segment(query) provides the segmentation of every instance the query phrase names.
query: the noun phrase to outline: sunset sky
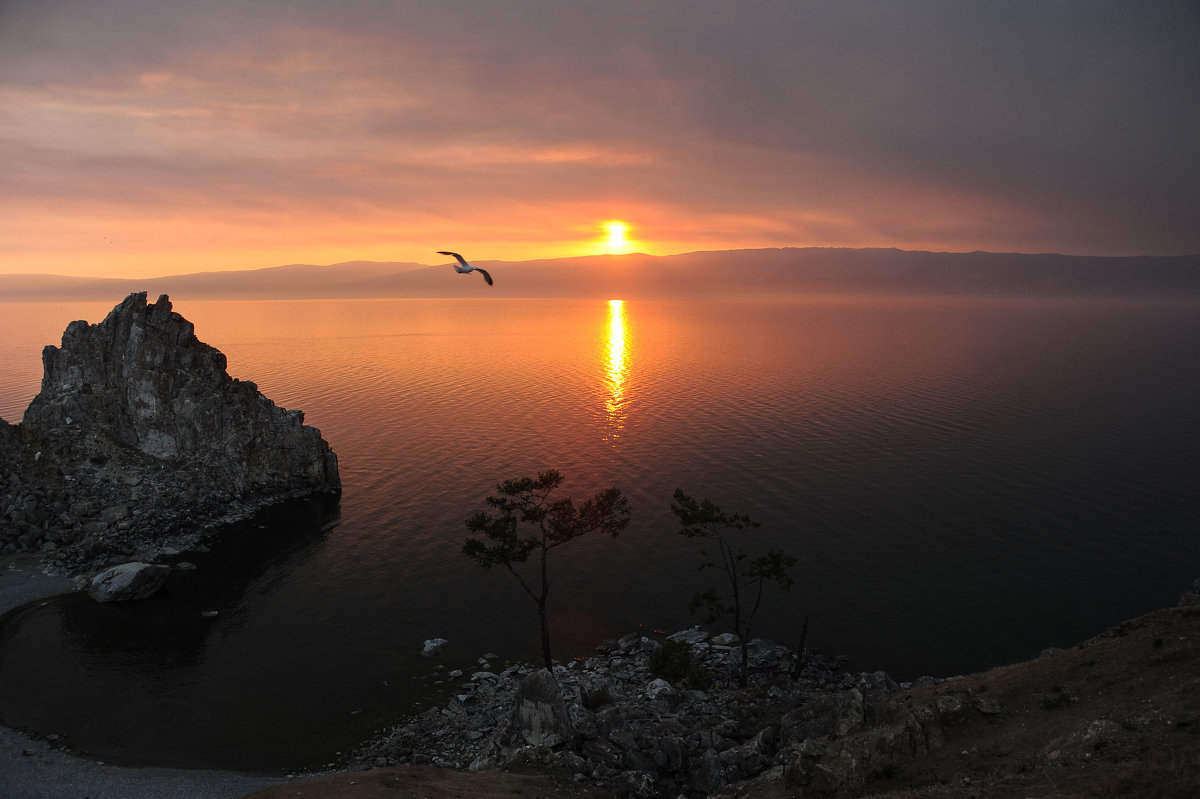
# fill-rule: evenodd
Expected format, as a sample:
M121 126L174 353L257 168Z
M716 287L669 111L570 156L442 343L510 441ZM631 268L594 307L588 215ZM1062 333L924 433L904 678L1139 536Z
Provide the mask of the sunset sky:
M436 250L458 250L473 260L509 260L629 251L660 254L741 247L832 246L1102 254L1200 253L1200 3L1082 0L887 2L529 1L246 0L0 0L0 272L130 277L356 260L445 263Z

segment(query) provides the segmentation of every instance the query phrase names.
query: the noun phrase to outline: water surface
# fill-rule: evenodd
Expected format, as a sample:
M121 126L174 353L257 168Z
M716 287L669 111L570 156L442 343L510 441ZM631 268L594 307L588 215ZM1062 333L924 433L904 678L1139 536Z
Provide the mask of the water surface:
M318 763L453 683L438 685L434 665L468 669L488 650L516 660L538 658L534 606L504 573L481 574L460 552L467 518L499 480L557 467L575 497L617 484L633 501L633 522L617 540L579 540L554 552L553 627L559 657L585 652L600 638L644 627L675 629L690 623L686 599L708 581L693 544L678 536L668 501L676 486L761 521L749 548L786 548L799 559L793 591L769 598L757 632L793 644L808 614L811 642L902 678L967 672L1076 642L1124 618L1170 603L1200 572L1197 485L1200 446L1200 308L1190 302L1030 300L785 300L753 303L439 300L193 302L173 298L202 339L226 353L232 376L252 380L280 406L302 408L338 453L345 489L339 508L288 507L237 532L247 543L210 553L195 573L177 574L167 594L136 606L98 606L77 596L28 609L0 626L0 720L60 735L110 761L270 770ZM0 416L15 422L39 386L41 345L57 342L71 318L99 321L111 306L9 304L0 309ZM450 638L450 650L432 661L418 656L424 638Z

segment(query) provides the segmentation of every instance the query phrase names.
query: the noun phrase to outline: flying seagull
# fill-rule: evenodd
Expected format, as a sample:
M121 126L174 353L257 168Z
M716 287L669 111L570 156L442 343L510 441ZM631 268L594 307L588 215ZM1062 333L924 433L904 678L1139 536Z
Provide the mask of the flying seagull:
M453 256L457 261L459 265L454 267L455 271L462 274L467 274L473 271L479 272L489 286L493 285L493 280L489 273L485 270L471 265L458 253L446 251L438 251L438 254Z

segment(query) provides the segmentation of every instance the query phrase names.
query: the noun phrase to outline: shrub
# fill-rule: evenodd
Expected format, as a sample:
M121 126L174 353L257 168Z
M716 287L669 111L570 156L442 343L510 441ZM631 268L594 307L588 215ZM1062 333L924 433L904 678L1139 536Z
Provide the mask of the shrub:
M649 669L654 676L664 679L674 684L688 677L695 672L692 661L690 644L680 641L666 641L657 649L652 652L649 659Z

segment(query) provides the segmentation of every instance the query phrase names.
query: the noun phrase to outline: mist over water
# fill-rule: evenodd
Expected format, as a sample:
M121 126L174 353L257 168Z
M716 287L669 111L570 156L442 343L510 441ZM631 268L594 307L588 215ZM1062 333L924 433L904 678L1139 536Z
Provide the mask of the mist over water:
M1196 302L1087 300L788 300L738 303L580 300L189 301L172 298L203 340L227 354L231 376L254 381L277 405L302 409L338 454L345 489L338 508L302 505L278 510L228 537L243 542L197 558L198 572L176 574L167 594L144 603L104 607L75 596L28 609L0 624L0 721L66 736L73 745L113 761L271 770L323 762L421 702L441 701L456 681L435 685L434 665L470 670L487 650L516 661L537 659L536 617L531 603L505 573L482 574L460 553L467 519L499 481L557 467L576 499L616 484L633 502L632 525L616 540L582 539L553 552L552 622L558 658L585 653L601 638L644 627L673 630L691 623L686 599L710 581L692 544L677 535L668 500L677 486L762 522L747 546L786 549L799 558L791 593L770 597L755 632L794 645L803 616L810 615L810 644L853 657L853 668L886 669L899 679L967 672L1074 643L1124 618L1170 603L1200 572L1200 412L1200 316ZM41 345L57 342L71 319L100 320L112 304L4 306L0 325L0 417L16 422L39 386ZM432 661L418 656L424 638L450 638L450 650Z

